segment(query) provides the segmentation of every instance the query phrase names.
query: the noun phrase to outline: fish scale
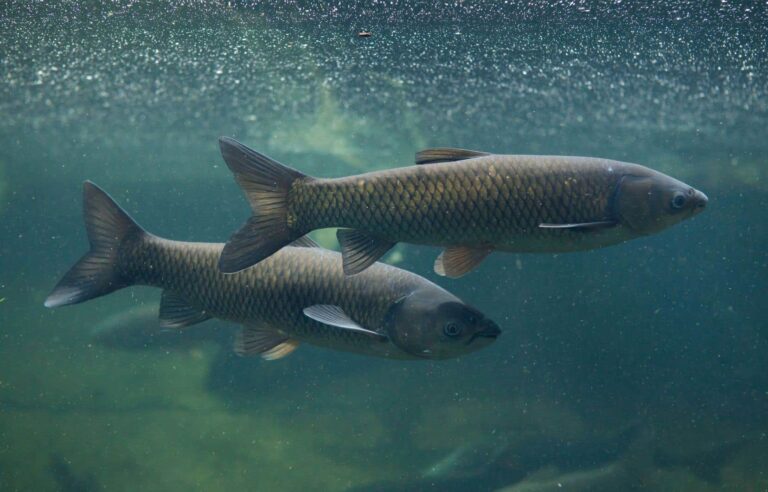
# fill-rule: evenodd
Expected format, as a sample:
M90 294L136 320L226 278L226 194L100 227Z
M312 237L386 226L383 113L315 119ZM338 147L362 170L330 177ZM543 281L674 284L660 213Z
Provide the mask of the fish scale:
M292 188L289 201L289 211L296 219L294 230L301 231L331 226L355 228L386 237L396 234L398 240L435 244L454 242L465 244L480 244L490 241L501 249L506 245L512 247L522 234L542 239L563 237L568 231L539 229L540 223L574 223L599 221L610 217L609 202L620 175L605 170L627 164L600 159L527 156L488 156L455 163L432 164L345 178L298 181Z
M125 244L119 255L121 275L132 279L136 283L164 288L182 295L191 305L216 317L244 324L268 324L288 336L320 345L344 346L355 352L379 352L382 343L365 334L335 328L315 321L303 315L302 309L315 304L335 304L364 326L378 326L390 305L399 297L426 284L426 280L402 270L384 265L376 265L367 276L356 278L346 278L341 270L339 254L317 248L289 247L259 265L236 274L222 274L216 266L223 244L189 243L150 237L150 239Z

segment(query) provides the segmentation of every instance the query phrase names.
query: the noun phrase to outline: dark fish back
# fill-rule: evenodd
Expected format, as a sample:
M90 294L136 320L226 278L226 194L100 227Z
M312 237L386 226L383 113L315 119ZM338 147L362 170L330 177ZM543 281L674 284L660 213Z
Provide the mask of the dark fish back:
M291 192L289 224L299 231L331 226L355 228L400 241L435 244L503 243L522 234L541 235L562 234L562 231L541 231L538 226L543 223L578 223L608 220L612 212L611 201L624 163L594 158L491 155L463 161L415 166L338 179L322 180L296 184Z

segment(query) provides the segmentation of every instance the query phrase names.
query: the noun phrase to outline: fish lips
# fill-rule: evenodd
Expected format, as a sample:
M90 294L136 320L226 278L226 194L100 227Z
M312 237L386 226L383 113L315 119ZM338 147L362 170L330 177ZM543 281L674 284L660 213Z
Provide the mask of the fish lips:
M495 339L501 334L501 330L496 323L490 320L483 320L484 329L479 330L472 335L466 343L468 345L478 338L490 338Z

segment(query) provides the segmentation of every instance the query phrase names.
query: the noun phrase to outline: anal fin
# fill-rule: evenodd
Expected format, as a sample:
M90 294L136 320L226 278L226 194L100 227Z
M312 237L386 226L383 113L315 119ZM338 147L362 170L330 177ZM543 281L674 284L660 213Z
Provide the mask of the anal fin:
M484 260L494 249L489 247L450 246L443 251L438 257L435 262L434 267L435 272L440 275L452 278L457 278L462 276L472 270Z
M279 344L272 348L260 354L263 359L269 361L276 360L280 359L289 355L299 346L299 342L295 340L289 339L284 342Z
M211 315L189 304L187 300L181 296L165 289L162 293L159 314L160 326L164 328L182 328L205 321L211 318Z
M397 243L373 237L361 231L350 229L339 229L337 232L337 238L341 246L343 259L343 268L346 275L353 275L361 272L377 261L383 255Z
M298 347L299 342L278 333L272 329L259 326L245 326L236 336L234 344L234 350L237 355L244 356L260 355L264 360L276 360L285 357L294 351Z

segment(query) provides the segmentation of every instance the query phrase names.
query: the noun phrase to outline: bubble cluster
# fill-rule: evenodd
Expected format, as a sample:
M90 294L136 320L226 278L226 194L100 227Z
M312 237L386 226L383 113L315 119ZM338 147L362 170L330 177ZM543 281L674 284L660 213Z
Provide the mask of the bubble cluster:
M3 40L0 83L0 129L9 136L36 134L39 139L105 151L150 146L162 154L171 142L194 146L206 141L211 147L219 134L236 135L254 145L280 153L325 153L347 164L374 159L373 167L400 162L421 145L462 145L509 152L600 152L607 157L624 157L619 149L662 141L662 146L684 151L686 141L724 146L736 135L747 149L765 149L764 128L768 119L768 16L765 3L642 2L520 2L322 2L121 2L9 2L1 11Z

